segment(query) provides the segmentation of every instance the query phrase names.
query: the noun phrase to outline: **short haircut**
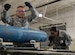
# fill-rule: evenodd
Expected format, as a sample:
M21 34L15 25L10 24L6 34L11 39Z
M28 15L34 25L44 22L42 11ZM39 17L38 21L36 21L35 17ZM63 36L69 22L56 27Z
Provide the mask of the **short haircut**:
M59 31L58 27L51 27L50 31L55 31L55 32Z
M16 8L21 8L19 7L24 8L23 6L19 6Z

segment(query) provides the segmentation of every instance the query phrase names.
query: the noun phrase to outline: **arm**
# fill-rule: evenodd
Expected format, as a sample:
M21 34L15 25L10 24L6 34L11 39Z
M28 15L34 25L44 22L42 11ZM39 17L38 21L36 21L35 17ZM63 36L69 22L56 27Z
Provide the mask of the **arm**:
M4 23L7 23L11 25L10 22L11 24L12 20L10 16L8 16L8 10L10 9L11 5L9 4L5 4L4 7L4 9L2 13L1 14L1 18Z
M10 24L8 25L12 25L11 22L12 24L12 19L9 15L8 17L8 11L4 10L3 11L1 14L1 20L5 23Z
M55 39L51 36L49 36L49 42L48 46L52 46L53 45L53 41Z
M31 14L32 15L28 16L28 21L30 22L39 15L39 14L36 9L32 7L31 9L30 7Z
M64 37L65 35L66 43L65 41L67 47L68 46L70 45L72 41L71 36L67 33L65 31Z
M1 12L1 20L5 23L7 23L6 18L7 14L6 16L7 12L8 11L3 10L5 11Z
M27 17L29 22L31 22L34 18L38 16L39 14L36 9L32 7L32 6L29 2L25 2L25 5L28 6L31 12L31 15Z

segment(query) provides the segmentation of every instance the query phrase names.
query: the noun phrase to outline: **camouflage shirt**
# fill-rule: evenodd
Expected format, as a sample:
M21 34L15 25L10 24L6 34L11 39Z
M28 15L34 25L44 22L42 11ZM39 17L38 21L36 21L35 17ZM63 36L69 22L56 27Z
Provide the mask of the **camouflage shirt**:
M69 48L69 44L70 45L72 40L69 34L67 33L63 30L59 30L59 36L57 37L49 36L50 43L49 43L51 47L52 45L54 49L65 49Z
M8 17L7 11L3 11L1 15L1 18L3 22L8 24L12 26L23 27L24 27L29 25L29 21L30 22L37 16L38 16L39 13L33 8L30 8L31 13L32 14L26 17L24 16L25 17L20 18L16 15L10 17L9 15Z

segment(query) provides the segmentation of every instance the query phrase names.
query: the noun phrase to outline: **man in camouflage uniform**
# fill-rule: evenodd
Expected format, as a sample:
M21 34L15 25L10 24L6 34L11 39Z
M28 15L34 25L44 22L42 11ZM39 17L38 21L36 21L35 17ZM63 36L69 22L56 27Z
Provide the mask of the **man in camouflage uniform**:
M29 22L31 22L37 15L38 17L38 13L32 6L29 2L25 2L25 5L28 6L31 12L31 15L26 17L25 14L25 10L23 6L18 6L16 11L16 15L10 17L9 15L8 17L8 13L7 13L11 5L9 4L5 4L4 7L4 11L2 13L2 17L1 17L3 22L8 24L12 26L23 27L24 27L28 28L29 24Z
M72 39L71 39L70 35L63 30L60 30L56 27L52 27L50 30L50 34L49 39L50 41L49 46L53 46L53 49L69 49L69 47L71 43Z

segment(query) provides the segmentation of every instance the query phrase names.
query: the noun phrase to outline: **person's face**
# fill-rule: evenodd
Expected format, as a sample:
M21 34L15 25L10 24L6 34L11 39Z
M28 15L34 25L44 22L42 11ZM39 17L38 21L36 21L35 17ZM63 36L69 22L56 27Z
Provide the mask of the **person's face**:
M58 32L52 31L51 32L51 36L56 36L54 37L58 36Z
M16 14L18 17L23 17L25 14L25 9L21 7L19 7L18 9L17 7Z

